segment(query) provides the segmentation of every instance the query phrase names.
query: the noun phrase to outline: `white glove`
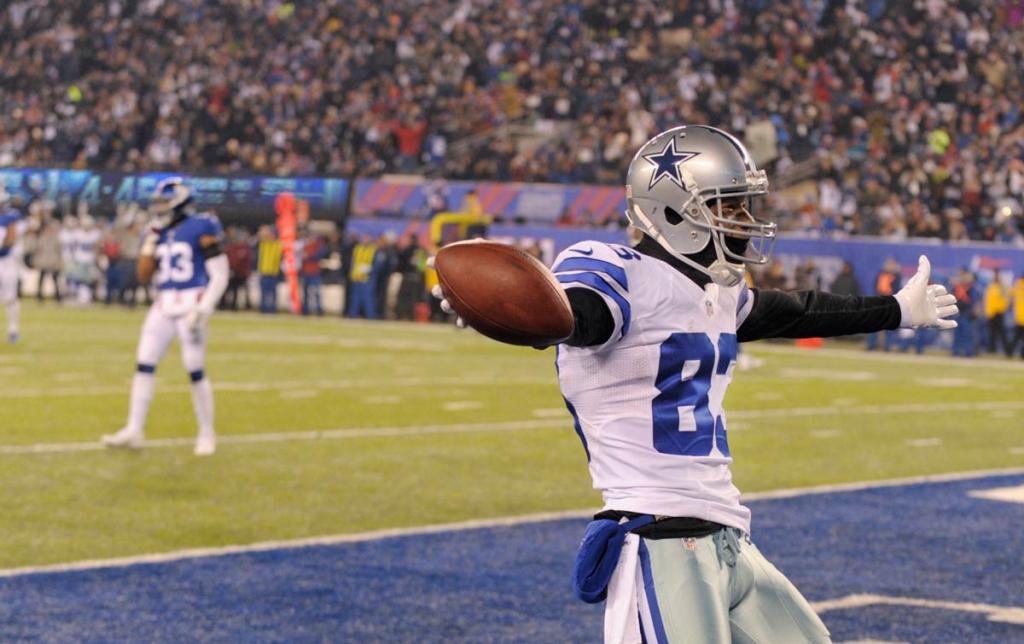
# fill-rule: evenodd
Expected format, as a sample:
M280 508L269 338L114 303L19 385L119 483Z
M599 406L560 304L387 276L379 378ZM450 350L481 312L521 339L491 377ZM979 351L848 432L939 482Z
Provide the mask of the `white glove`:
M190 341L194 344L200 344L206 327L207 322L212 315L212 311L208 311L200 307L196 307L185 316L185 321Z
M431 290L431 295L440 300L440 308L447 314L457 314L457 313L450 303L444 296L442 289L439 285L435 285ZM457 326L460 328L464 328L467 326L461 316L457 316L455 321Z
M921 254L917 272L895 296L900 305L902 314L901 327L908 328L937 327L941 329L951 329L957 327L957 322L947 318L958 313L955 296L947 292L945 286L937 284L929 285L931 267L928 258Z
M443 291L440 285L435 285L431 290L431 295L440 301L440 306L443 311L448 314L456 314L456 312L444 295ZM465 328L466 324L460 316L456 316L456 325L460 328ZM427 258L426 263L427 267L433 269L434 267L434 257L432 256Z

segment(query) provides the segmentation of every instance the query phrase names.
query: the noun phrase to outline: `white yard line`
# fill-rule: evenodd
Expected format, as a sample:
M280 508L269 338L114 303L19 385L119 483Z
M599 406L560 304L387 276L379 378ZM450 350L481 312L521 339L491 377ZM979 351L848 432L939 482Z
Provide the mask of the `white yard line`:
M405 427L390 427L337 429L233 435L217 435L218 444L241 444L331 440L374 437L514 431L568 426L565 419L538 419L497 423L448 424ZM45 443L26 445L0 445L0 455L59 453L102 450L107 449L97 440L88 442L68 443ZM185 438L147 439L145 448L174 448L194 445L194 437Z
M395 377L384 379L359 378L336 380L287 381L265 382L254 381L236 382L220 382L213 380L214 391L249 392L325 389L336 390L362 388L385 389L399 387L422 387L428 385L459 387L463 386L556 385L553 377L504 377L482 378L478 373L452 378ZM95 386L65 386L4 389L3 396L10 398L39 398L107 395L128 395L129 387L127 383L122 386L105 385ZM157 383L157 393L185 393L190 391L190 385Z
M446 424L423 426L316 430L296 432L273 432L253 434L223 434L218 436L218 442L223 444L276 442L402 435L503 431L568 426L568 417L542 419L500 423ZM985 411L1024 411L1024 401L999 401L993 402L931 404L908 404L858 407L836 406L733 411L727 415L730 420L748 421L762 419L802 417L827 417L909 413L914 414L942 414ZM97 442L73 443L42 443L23 445L0 445L0 455L54 453L101 450L102 446ZM146 445L151 448L192 446L193 438L148 439ZM261 391L270 390L289 391L291 387L265 385L261 388L243 383L226 383L244 391ZM325 383L295 383L295 388L308 389L343 389L352 386L329 386ZM756 431L757 426L743 422L729 428L735 431ZM476 407L457 402L449 411Z
M746 410L726 412L727 420L791 417L826 416L830 417L836 415L849 416L908 413L918 414L990 411L1011 411L1024 410L1024 400L1007 400L1006 401L939 403L917 403L882 405L866 405L849 406L845 404L813 407Z
M957 370L974 368L989 370L993 368L1002 368L1013 371L1024 371L1024 361L1017 359L1013 360L997 356L980 356L973 358L953 357L947 354L928 353L921 355L910 353L869 351L855 348L835 348L807 349L784 344L775 344L768 342L756 342L743 345L753 354L781 354L828 357L883 362L899 362L905 364L925 363L930 364L955 365Z
M300 539L267 541L249 544L211 548L201 548L117 558L88 560L50 565L0 569L0 579L41 573L52 573L125 567L139 564L162 563L191 559L276 550L287 550L307 547L371 541L388 538L537 523L566 519L588 520L598 508L578 510L542 513L403 528L388 529L354 534L332 535ZM1004 475L1024 475L1024 468L1001 469L912 477L880 481L777 490L743 495L743 502L790 498L801 496L920 484L948 482ZM867 601L871 603L896 603L893 598L871 595L854 595L849 597L815 604L822 611L844 608L846 604ZM999 610L1014 611L1022 609L1000 607L986 607ZM907 599L907 602L928 601ZM954 606L950 602L937 602Z

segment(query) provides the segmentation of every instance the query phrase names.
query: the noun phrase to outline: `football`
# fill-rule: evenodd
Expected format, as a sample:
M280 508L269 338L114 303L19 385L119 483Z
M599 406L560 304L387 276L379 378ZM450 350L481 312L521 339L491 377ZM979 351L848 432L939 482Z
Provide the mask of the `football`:
M486 240L472 240L453 243L441 248L433 261L444 296L466 324L487 337L508 344L539 347L554 345L570 336L574 328L574 320L566 294L551 271L538 259L513 246Z

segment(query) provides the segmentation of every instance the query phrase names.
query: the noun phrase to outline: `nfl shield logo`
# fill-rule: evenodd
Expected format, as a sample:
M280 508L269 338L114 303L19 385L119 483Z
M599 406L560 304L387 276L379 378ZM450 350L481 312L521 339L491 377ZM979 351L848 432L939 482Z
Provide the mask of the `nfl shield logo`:
M686 538L684 541L684 546L686 550L693 551L697 551L697 546L695 538Z

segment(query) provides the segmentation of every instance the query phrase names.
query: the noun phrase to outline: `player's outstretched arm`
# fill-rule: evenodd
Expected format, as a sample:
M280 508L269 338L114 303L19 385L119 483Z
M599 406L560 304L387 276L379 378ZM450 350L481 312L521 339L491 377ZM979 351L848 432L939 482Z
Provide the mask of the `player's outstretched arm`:
M955 320L947 319L957 314L956 298L941 284L928 284L931 270L929 259L921 254L917 272L895 296L900 305L902 316L901 327L910 328L935 327L946 329L956 328L957 324Z

